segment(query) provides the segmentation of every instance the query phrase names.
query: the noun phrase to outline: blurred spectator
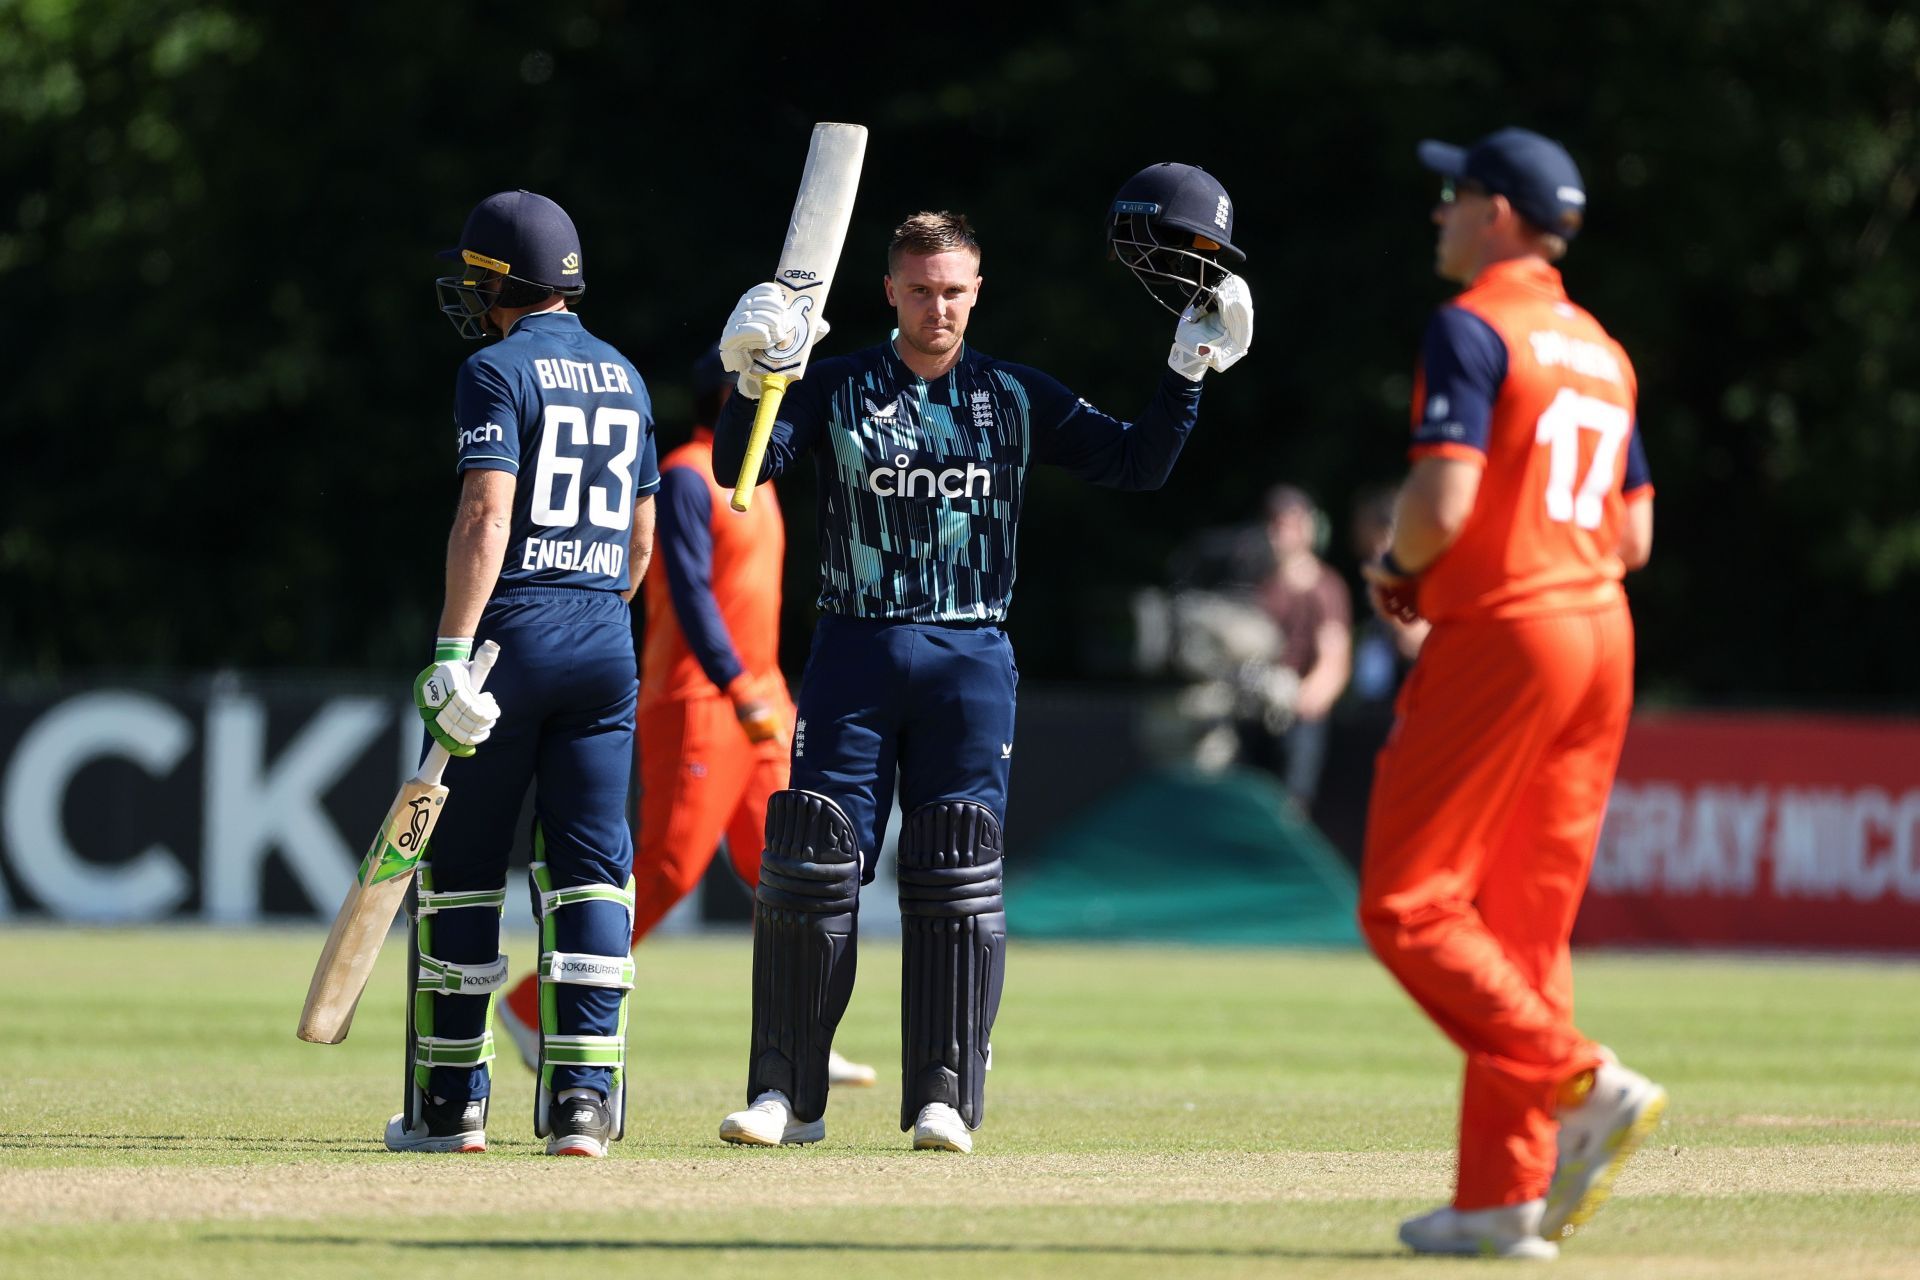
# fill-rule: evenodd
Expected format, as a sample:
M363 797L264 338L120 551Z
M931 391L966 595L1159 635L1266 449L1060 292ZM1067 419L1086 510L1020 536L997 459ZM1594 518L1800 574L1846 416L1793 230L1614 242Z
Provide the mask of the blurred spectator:
M1351 669L1351 596L1345 581L1320 558L1328 538L1328 521L1306 492L1286 484L1268 491L1265 532L1274 564L1257 589L1256 598L1281 633L1281 646L1273 666L1298 678L1291 724L1276 733L1271 720L1244 720L1239 726L1245 760L1276 773L1302 809L1311 807L1319 785L1327 744L1327 716L1347 683Z

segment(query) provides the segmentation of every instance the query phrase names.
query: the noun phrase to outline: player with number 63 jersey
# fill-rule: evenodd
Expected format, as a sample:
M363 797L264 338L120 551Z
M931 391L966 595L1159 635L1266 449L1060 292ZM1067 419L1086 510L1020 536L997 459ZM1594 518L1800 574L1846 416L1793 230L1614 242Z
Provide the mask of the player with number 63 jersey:
M489 1010L509 971L499 946L509 852L524 796L534 787L533 900L540 933L540 1048L534 1126L553 1155L603 1156L624 1125L626 997L632 985L633 845L625 814L635 729L637 683L629 607L651 553L656 466L651 405L641 379L619 351L589 334L568 304L586 288L580 240L561 206L530 191L504 191L474 208L451 256L461 270L438 281L442 309L464 338L493 340L463 362L455 386L457 462L462 491L447 551L446 591L435 661L415 684L423 716L454 755L444 779L453 795L427 847L416 885L410 955L406 1108L387 1126L388 1147L416 1151L484 1151L493 1046ZM471 648L490 638L502 648L481 700L468 693Z
M1377 764L1362 871L1360 922L1373 951L1466 1057L1455 1193L1450 1205L1402 1224L1401 1238L1418 1252L1548 1258L1604 1197L1614 1169L1658 1119L1666 1096L1575 1027L1569 941L1631 712L1634 636L1621 579L1651 554L1652 490L1637 427L1635 375L1622 347L1567 295L1555 264L1582 224L1587 197L1578 169L1560 144L1526 130L1505 129L1466 148L1426 142L1420 159L1443 176L1436 268L1465 289L1434 315L1425 336L1413 410L1412 473L1399 495L1392 549L1367 571L1376 608L1403 619L1424 615L1434 626L1396 703L1397 721Z

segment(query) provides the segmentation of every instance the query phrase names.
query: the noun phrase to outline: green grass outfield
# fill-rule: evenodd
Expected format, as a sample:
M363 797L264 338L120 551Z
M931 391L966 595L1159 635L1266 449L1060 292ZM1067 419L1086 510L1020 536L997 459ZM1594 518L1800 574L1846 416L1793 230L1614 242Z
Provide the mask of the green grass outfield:
M399 945L391 944L348 1043L312 1047L292 1034L321 932L9 929L0 934L0 1275L307 1276L692 1276L1237 1275L1429 1277L1506 1264L1408 1258L1394 1242L1394 1223L1447 1198L1458 1058L1362 953L1013 945L986 1124L973 1157L910 1152L896 1123L898 949L870 946L840 1047L883 1068L881 1088L836 1094L824 1143L804 1150L733 1150L714 1139L718 1119L743 1101L749 956L745 938L653 941L640 951L629 1137L606 1162L545 1159L531 1135L531 1079L514 1060L500 1060L487 1155L391 1156L378 1139L400 1096ZM1920 966L1814 960L1600 956L1579 963L1583 1025L1671 1088L1670 1119L1623 1176L1613 1200L1556 1264L1562 1276L1920 1276ZM529 938L508 940L518 966L532 960Z

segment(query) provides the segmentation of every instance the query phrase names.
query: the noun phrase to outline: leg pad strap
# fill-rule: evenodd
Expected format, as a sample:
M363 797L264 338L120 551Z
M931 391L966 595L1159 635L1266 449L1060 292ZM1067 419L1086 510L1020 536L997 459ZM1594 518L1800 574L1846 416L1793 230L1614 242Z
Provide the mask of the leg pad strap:
M452 1039L428 1036L416 1036L414 1064L419 1068L477 1066L492 1060L495 1056L493 1035L490 1030L481 1036L469 1039Z
M540 956L539 975L541 982L571 984L632 990L637 968L631 955L613 957L579 953L545 952Z
M478 964L463 964L442 960L422 954L419 959L415 992L429 992L438 995L491 995L505 985L508 975L508 958L503 954L490 963Z

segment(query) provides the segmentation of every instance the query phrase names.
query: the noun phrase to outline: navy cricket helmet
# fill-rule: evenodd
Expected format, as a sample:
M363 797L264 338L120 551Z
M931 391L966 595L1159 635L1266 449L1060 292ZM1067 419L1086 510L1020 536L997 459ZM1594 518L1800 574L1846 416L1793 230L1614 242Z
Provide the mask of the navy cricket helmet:
M577 299L585 290L583 259L578 235L570 216L552 199L524 190L499 192L481 201L468 216L457 247L441 252L441 258L460 260L464 268L460 275L439 278L436 283L442 309L463 337L476 340L486 338L485 317L493 307L532 306L554 293Z
M1221 182L1197 166L1167 161L1139 171L1122 185L1110 205L1107 232L1110 254L1129 268L1157 301L1178 315L1205 307L1232 266L1244 262L1246 254L1232 243L1235 208Z

